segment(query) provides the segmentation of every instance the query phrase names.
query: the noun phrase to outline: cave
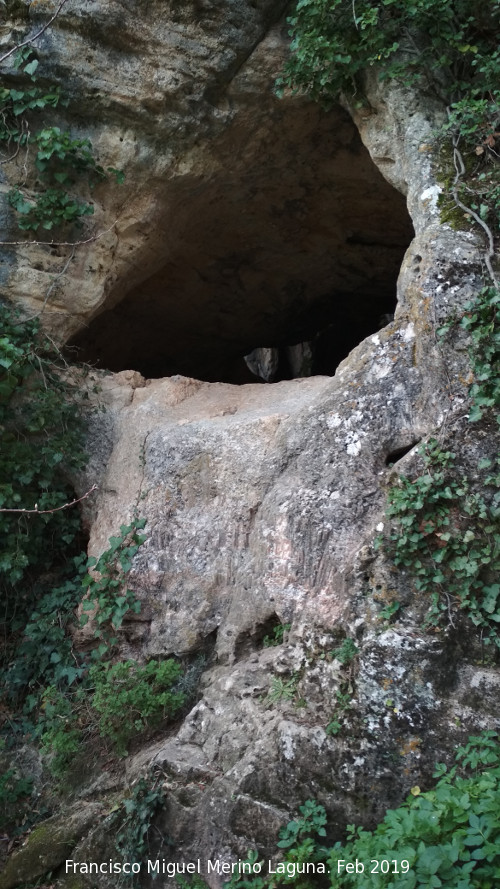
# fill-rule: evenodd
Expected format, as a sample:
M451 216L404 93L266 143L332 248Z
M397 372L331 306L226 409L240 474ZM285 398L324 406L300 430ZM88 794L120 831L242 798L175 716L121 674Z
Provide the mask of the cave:
M179 374L212 382L241 383L263 381L243 358L255 350L272 349L276 365L267 382L310 374L332 374L354 346L389 322L396 307L396 284L402 258L414 234L404 196L391 186L373 163L349 114L339 106L327 112L310 102L296 99L273 103L262 116L240 113L226 130L198 153L203 158L165 184L162 216L150 222L150 258L142 269L132 269L130 289L120 280L100 313L72 341L80 360L113 371L134 369L151 379ZM290 358L290 347L306 343L309 367L299 374Z

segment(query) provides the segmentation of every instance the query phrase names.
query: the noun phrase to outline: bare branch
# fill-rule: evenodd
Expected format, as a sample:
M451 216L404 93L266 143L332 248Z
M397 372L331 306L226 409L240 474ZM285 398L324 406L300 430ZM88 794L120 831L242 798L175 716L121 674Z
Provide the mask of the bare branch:
M99 239L112 230L117 224L119 220L117 218L108 228L83 240L75 241L77 242L49 241L27 240L7 242L8 241L0 241L0 246L38 246L61 247L78 247L90 243Z
M47 291L42 307L39 314L42 314L46 306L51 294L55 287L58 281L63 277L67 270L71 262L74 257L76 248L73 247L69 256L64 265L62 269L54 278L50 286ZM32 317L37 317L36 315Z
M489 244L489 249L484 255L485 263L491 278L494 285L498 287L498 282L491 261L495 255L494 241L492 232L490 228L487 224L472 208L468 207L462 202L458 196L458 183L461 176L457 173L452 194L456 205L465 213L471 216L479 226L483 228L487 236ZM455 146L454 151L454 157L460 154Z
M37 505L32 509L12 508L0 508L0 513L43 514L51 514L71 507L89 497L92 493L98 489L98 485L94 484L83 496L56 508L43 510L39 509Z
M353 20L356 28L359 32L359 28L356 15L355 0L352 0L352 6Z
M452 196L457 207L474 219L477 224L484 230L488 240L489 249L485 252L484 257L485 264L494 286L498 288L498 281L492 263L495 253L494 238L491 229L483 219L471 208L466 206L460 199L458 195L458 188L461 180L466 171L464 162L460 151L458 147L459 141L459 136L455 133L452 138L454 166L455 166L455 177L452 188ZM450 110L447 108L448 116L450 116Z
M66 4L67 0L60 0L59 4L55 12L49 20L36 34L15 46L1 57L0 58L0 65L13 54L23 47L31 44L42 35L58 16L63 6Z

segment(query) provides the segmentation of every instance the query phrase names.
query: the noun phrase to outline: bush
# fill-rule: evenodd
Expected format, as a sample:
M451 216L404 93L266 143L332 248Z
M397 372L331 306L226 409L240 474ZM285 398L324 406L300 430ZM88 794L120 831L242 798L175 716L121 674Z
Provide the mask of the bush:
M20 777L15 769L9 768L0 777L0 830L4 830L9 828L23 817L25 809L33 790L33 783L32 778Z
M424 793L414 787L405 803L397 809L388 811L382 823L373 832L349 825L347 843L337 843L329 851L321 845L326 820L324 808L309 800L300 810L302 816L282 830L278 846L285 850L284 861L275 867L272 876L247 879L236 874L229 884L238 889L270 889L277 885L289 885L299 889L306 889L329 882L332 889L460 889L496 889L500 880L500 749L497 733L490 731L469 739L467 746L458 748L455 766L448 771L445 765L437 764L434 776L440 778L434 788ZM357 872L347 874L345 865L360 862ZM315 873L307 872L307 863L313 863ZM249 860L255 861L255 853L250 853Z
M90 679L95 688L91 706L100 716L98 724L101 735L110 739L119 755L126 755L128 742L136 735L148 728L158 725L164 718L173 716L182 708L186 696L174 687L182 672L180 665L171 658L161 662L154 660L142 667L130 660L116 663L98 663L90 669Z
M41 752L50 758L50 770L55 777L62 777L75 756L80 751L81 733L71 701L54 686L48 686L41 696L41 707L42 713L36 728L36 733L41 739Z
M405 803L399 809L387 812L385 819L373 832L350 827L347 845L336 844L330 855L331 886L335 889L431 889L436 886L445 889L494 889L500 882L500 749L495 732L486 732L482 736L470 738L466 747L459 748L456 759L465 774L459 775L457 765L448 772L443 764L436 766L435 776L441 776L434 789L422 794L416 786ZM353 862L357 859L366 864L364 874L338 874L338 860ZM389 873L380 873L381 861L389 861ZM373 861L379 862L377 873L369 863Z

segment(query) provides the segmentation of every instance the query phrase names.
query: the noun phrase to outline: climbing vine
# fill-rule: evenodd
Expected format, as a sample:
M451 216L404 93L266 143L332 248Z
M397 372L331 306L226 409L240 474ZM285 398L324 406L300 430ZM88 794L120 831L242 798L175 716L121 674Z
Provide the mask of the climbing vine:
M485 459L479 462L474 487L466 476L457 471L455 453L442 450L436 439L432 439L419 450L424 470L413 479L402 474L390 490L387 511L390 529L383 542L398 567L409 570L418 591L430 595L430 608L427 618L427 625L455 626L457 611L462 610L481 631L483 641L500 647L500 586L498 579L500 568L500 461Z
M19 73L20 83L13 87L7 84L5 76L0 83L0 146L3 150L2 163L20 161L21 181L8 192L8 203L17 212L19 229L35 231L41 228L48 231L79 221L82 217L92 215L94 211L93 204L75 194L75 189L85 186L89 189L112 173L119 183L123 182L123 172L111 167L107 171L95 160L90 139L74 138L68 130L61 130L59 126L35 125L40 113L68 104L61 94L59 87L43 88L37 82L39 63L32 46L20 46L14 57L14 67Z
M37 320L22 322L14 312L0 303L0 477L0 586L2 593L2 610L0 620L5 632L14 633L25 627L27 618L40 594L40 576L52 570L55 563L60 565L63 579L66 566L72 570L72 547L77 547L80 528L77 512L58 509L73 498L66 473L82 468L85 459L82 445L83 427L79 389L64 373L64 363L49 339L41 333ZM3 511L9 508L25 509L27 512ZM32 513L35 505L41 514Z
M430 439L419 451L424 470L414 478L401 474L389 491L386 513L391 530L375 542L378 547L383 543L397 566L410 570L418 591L431 595L431 605L427 620L428 625L455 626L456 612L463 611L479 629L483 642L500 647L500 585L498 581L500 570L500 460L484 458L476 465L473 479L457 470L455 453L443 450L436 439ZM471 403L468 416L469 422L474 423L492 416L500 423L500 292L492 286L481 289L475 299L466 305L461 319L452 318L437 332L444 337L457 326L469 333L469 355L473 378L469 393Z
M138 612L141 606L126 581L132 559L145 539L140 533L145 521L136 519L120 528L101 557L88 559L81 549L83 541L78 514L67 475L84 467L82 399L77 377L72 384L70 372L54 345L41 330L37 320L23 321L8 305L0 304L0 553L0 617L3 641L0 652L0 690L9 720L3 729L18 725L18 731L40 739L42 750L51 752L54 772L61 775L79 746L83 731L102 724L102 734L111 734L113 702L122 701L113 671L120 668L102 665L102 658L116 656L117 634L128 611ZM120 718L115 737L128 737L156 721L158 710L167 711L166 689L181 672L177 664L165 662L146 666L142 673L130 672L127 686L132 713L130 723ZM75 652L72 636L78 605L83 607L81 625L88 622L88 610L93 612L90 653ZM94 685L95 711L90 718L79 695ZM186 696L179 691L168 700L171 710L180 705Z
M450 147L449 171L440 177L446 180L445 208L447 199L460 211L461 217L477 224L487 237L486 265L493 284L497 284L493 267L494 235L500 221L500 52L498 45L500 26L500 5L497 0L482 0L472 6L468 0L299 0L289 20L293 52L277 87L282 92L285 87L306 92L327 106L344 94L351 104L364 105L363 78L367 69L376 68L380 79L391 78L406 86L414 84L439 98L447 109L447 119L435 137Z
M500 424L500 292L497 288L489 286L482 289L475 299L464 307L464 313L460 321L460 327L468 332L470 337L469 356L474 379L469 391L471 406L469 413L469 421L475 422L481 419L486 412L490 411L495 414L496 420Z
M498 41L500 29L500 3L496 0L483 0L473 6L464 0L298 0L291 18L292 53L278 88L303 91L327 105L345 95L351 104L364 105L363 85L366 69L375 68L381 80L391 78L406 86L416 85L441 100L447 111L446 120L436 135L436 144L448 146L449 172L440 174L446 188L440 204L447 214L450 202L463 223L468 221L480 227L486 239L484 262L490 281L465 308L460 325L470 336L469 354L473 376L469 421L475 422L495 412L498 421L500 398L500 294L495 268L495 237L500 221L500 56ZM390 489L387 513L390 530L375 545L384 544L397 566L410 570L418 591L431 595L428 623L454 625L457 609L463 611L480 628L483 640L500 646L500 587L497 581L500 567L499 491L500 481L497 464L485 459L479 465L480 478L473 481L457 471L454 452L444 451L433 438L420 451L423 470L415 477L400 476ZM454 318L441 332L445 333L457 322Z

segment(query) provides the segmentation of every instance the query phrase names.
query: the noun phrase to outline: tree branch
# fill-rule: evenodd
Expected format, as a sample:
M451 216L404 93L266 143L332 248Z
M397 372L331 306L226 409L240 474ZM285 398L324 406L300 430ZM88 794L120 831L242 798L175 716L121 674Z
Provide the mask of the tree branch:
M0 64L1 64L14 53L25 46L29 45L34 42L37 38L41 36L58 16L63 6L66 4L67 0L60 0L59 4L54 14L36 34L15 46L1 57L0 58Z
M488 240L489 249L484 255L485 264L494 286L498 288L498 281L492 265L492 261L495 255L495 250L493 234L490 228L484 220L471 208L466 206L460 199L458 195L458 190L459 184L465 172L465 167L461 153L458 147L459 137L457 134L453 134L452 139L454 164L455 168L455 177L452 188L452 195L456 206L464 212L472 217L475 221L484 231ZM448 117L450 112L448 107Z
M53 241L26 240L9 242L5 241L0 241L0 246L38 246L61 247L78 247L90 243L99 239L112 230L117 224L119 220L117 218L108 228L89 237L75 242Z
M94 484L85 494L78 498L61 506L56 508L43 510L39 509L37 505L32 509L16 508L0 508L0 513L43 514L51 514L65 509L71 507L89 497L92 493L98 489L98 485Z

